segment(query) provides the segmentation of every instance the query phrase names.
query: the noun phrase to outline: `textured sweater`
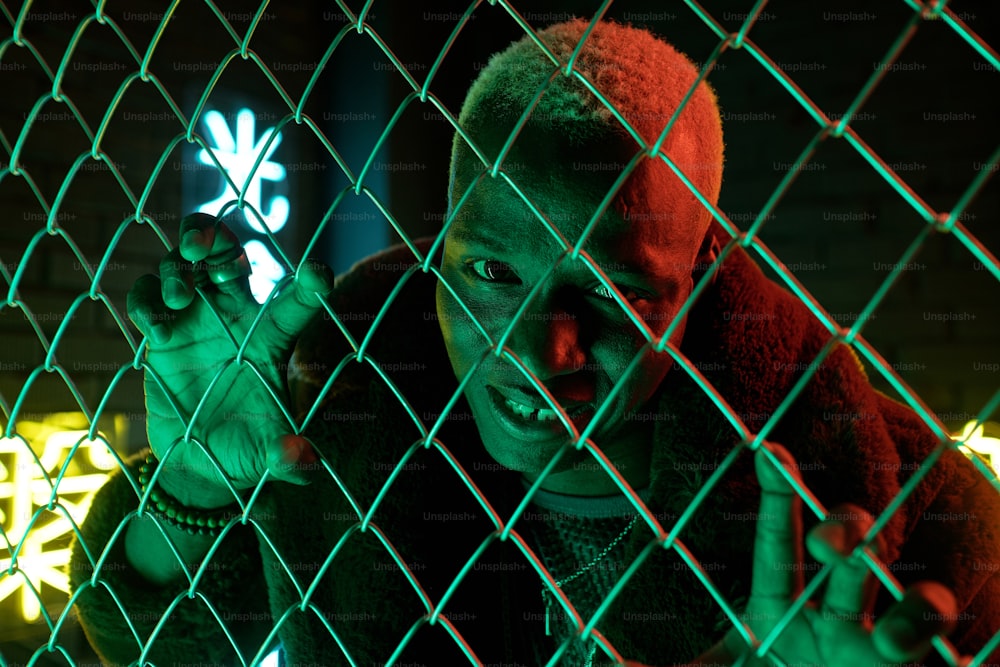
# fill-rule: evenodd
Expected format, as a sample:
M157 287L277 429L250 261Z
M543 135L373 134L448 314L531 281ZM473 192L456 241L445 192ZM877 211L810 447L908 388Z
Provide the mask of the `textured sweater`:
M146 658L158 665L189 663L240 664L236 648L248 663L280 640L290 665L384 664L392 655L399 664L452 665L470 662L534 665L538 647L551 656L556 646L545 638L539 553L525 521L506 531L525 495L519 477L495 464L483 449L466 403L457 397L429 448L420 444L457 393L434 313L434 277L424 273L403 274L412 257L404 247L361 263L338 281L332 304L358 342L365 338L389 292L403 285L368 340L367 354L383 368L385 379L368 363L340 363L351 354L336 326L320 317L299 341L290 386L300 416L321 399L306 431L336 474L304 488L275 482L265 487L247 524L230 531L197 583L156 588L142 581L123 560L121 523L137 506L134 465L111 479L97 494L73 553L70 576L80 620L92 643L107 663L129 663L150 643ZM878 516L939 442L912 411L872 389L854 353L838 344L767 436L794 454L806 485L827 509L849 501ZM736 251L691 312L682 350L753 433L761 429L831 336L797 299L769 280L742 251ZM889 570L903 583L934 578L954 590L962 613L953 639L966 653L976 653L1000 627L1000 578L994 566L1000 549L1000 512L997 492L959 453L947 451L883 528ZM723 612L674 549L646 549L657 536L646 521L637 521L622 542L624 563L644 557L596 628L623 657L655 666L692 660L719 639L726 628ZM666 535L725 457L740 445L740 437L701 388L680 369L669 372L656 396L654 446L647 508ZM680 542L699 561L722 597L738 610L749 594L750 558L759 493L750 451L742 451L680 532ZM104 554L103 568L95 575L93 563ZM877 609L892 601L883 590ZM385 378L407 399L402 404ZM805 529L816 522L806 510Z

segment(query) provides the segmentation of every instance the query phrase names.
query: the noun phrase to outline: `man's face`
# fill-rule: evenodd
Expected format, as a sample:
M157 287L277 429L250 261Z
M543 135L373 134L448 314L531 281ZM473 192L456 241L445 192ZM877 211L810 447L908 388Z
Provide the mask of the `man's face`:
M612 461L628 461L638 433L648 441L649 433L630 415L648 402L673 361L667 353L651 353L647 339L584 261L565 258L549 275L545 275L566 251L504 178L480 179L458 214L445 239L442 276L494 342L511 330L505 344L566 412L578 431L583 431L607 401L608 409L591 437ZM490 343L441 282L437 290L437 313L450 360L459 382L472 373L464 390L486 449L499 464L534 477L572 436L531 381L510 360L490 354ZM701 239L692 239L692 231L672 222L671 202L649 192L648 179L636 177L619 192L618 206L608 208L583 248L615 285L658 340L689 295L693 285L692 270ZM584 160L571 160L537 138L522 149L516 144L505 165L517 185L571 245L575 244L621 170L609 167L614 159L596 154ZM452 196L456 203L481 170L480 163L463 149L456 164ZM582 449L563 456L555 472L594 467L591 455ZM533 288L541 286L519 318L515 315ZM640 364L619 383L628 367L644 349ZM683 321L671 338L678 344L683 333ZM620 383L622 388L609 400L612 390Z

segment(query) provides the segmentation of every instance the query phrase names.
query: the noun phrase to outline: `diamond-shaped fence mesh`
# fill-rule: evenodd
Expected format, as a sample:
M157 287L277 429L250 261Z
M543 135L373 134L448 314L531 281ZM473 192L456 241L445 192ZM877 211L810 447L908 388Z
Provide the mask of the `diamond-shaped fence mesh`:
M1000 646L1000 619L986 597L1000 565L994 549L1000 449L992 423L1000 398L997 320L997 191L989 189L1000 159L994 95L998 59L987 19L952 3L903 1L806 8L789 3L605 3L540 10L502 1L406 8L391 4L239 7L193 1L156 7L1 5L0 238L3 438L0 442L0 664L97 664L79 629L79 615L109 659L167 664L261 664L278 647L300 664L540 664L671 663L693 659L730 627L777 665L803 659L782 654L781 631L795 632L791 617L830 580L831 568L811 561L785 564L806 574L806 590L768 636L744 616L751 554L746 550L758 517L751 454L772 438L797 455L806 525L826 517L836 500L866 501L875 519L860 548L896 538L887 567L868 549L862 557L881 587L880 610L929 569L959 596L960 651L945 638L934 639L933 658L955 665L962 651L980 665ZM135 453L146 446L143 375L171 397L158 406L181 426L156 452L161 461L218 446L201 428L220 409L235 441L270 420L317 443L311 486L229 480L241 503L209 550L162 587L140 579L123 557L132 523L175 538L176 562L190 545L154 508L157 482L142 483ZM647 26L689 54L718 95L727 141L727 170L720 203L666 150L682 106L647 137L577 65L601 18ZM126 292L175 245L181 216L196 210L224 217L247 249L259 311L249 322L201 281L194 303L224 325L210 373L193 357L170 368L147 359L147 340L129 320ZM691 295L672 312L650 313L598 256L603 217L645 160L662 162L712 215L720 260L697 272ZM528 349L529 331L562 332L564 311L546 312L550 286L573 271L601 295L603 316L636 344L612 371L593 419L578 421ZM563 78L591 90L595 108L635 139L627 157L582 153L543 157L557 171L569 163L602 192L582 192L578 206L541 196L517 157L546 142L530 132L534 105ZM499 215L473 206L477 190L499 188L521 204L517 239L497 233L509 254L548 248L507 313L474 299L438 255L447 233L468 217ZM480 371L530 389L569 436L528 483L476 452L473 413L461 397ZM551 71L495 147L457 121L463 95L489 54L526 35ZM654 458L645 480L615 466L622 452L599 429L653 358L666 359L684 405L644 414L674 458ZM291 395L280 387L287 366L263 352L286 323L278 304L310 255L337 269L390 244L403 244L342 281L300 343ZM715 324L672 340L683 319L703 320L722 273L739 271L748 255L799 301L795 309L718 312ZM616 524L568 519L541 487L558 476L563 459L591 472L635 519ZM816 386L839 374L845 358L865 367L873 384L913 411L851 412L851 401L818 402ZM588 27L566 58L537 35L543 27L580 16ZM445 202L449 140L476 161ZM457 382L440 341L447 311L472 333L451 351ZM511 266L487 257L462 261L483 280L504 284ZM767 346L806 326L819 333L792 356ZM205 388L191 403L176 399L178 368ZM863 451L865 442L892 435L901 453L885 458ZM767 331L760 340L726 339L720 330ZM90 496L111 475L113 488L90 507ZM701 335L738 347L697 348ZM898 543L906 533L934 554ZM832 436L828 449L799 444ZM572 551L561 562L552 543Z

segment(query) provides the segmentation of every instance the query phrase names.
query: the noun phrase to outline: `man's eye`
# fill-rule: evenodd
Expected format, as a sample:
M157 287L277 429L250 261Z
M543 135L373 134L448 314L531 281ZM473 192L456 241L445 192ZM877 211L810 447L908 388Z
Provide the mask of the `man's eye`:
M614 299L612 292L608 287L603 284L601 284L594 288L594 293L598 296L604 299L610 300Z
M614 301L614 297L611 289L602 283L593 288L593 293L597 296L605 300ZM619 286L618 288L624 297L626 301L631 302L641 299L643 296L628 287Z
M469 263L469 265L473 271L480 279L493 282L508 282L516 279L516 275L509 265L498 260L488 259L482 260L475 260Z

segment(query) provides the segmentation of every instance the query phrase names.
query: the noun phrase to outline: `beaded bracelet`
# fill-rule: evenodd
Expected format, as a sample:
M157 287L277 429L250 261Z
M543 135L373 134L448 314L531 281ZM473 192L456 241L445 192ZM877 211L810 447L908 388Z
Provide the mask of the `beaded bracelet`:
M242 514L239 506L235 504L215 509L207 510L187 507L157 487L149 486L158 462L150 452L139 470L139 481L142 493L149 492L149 502L147 507L151 512L170 525L191 535L218 536L231 519Z

